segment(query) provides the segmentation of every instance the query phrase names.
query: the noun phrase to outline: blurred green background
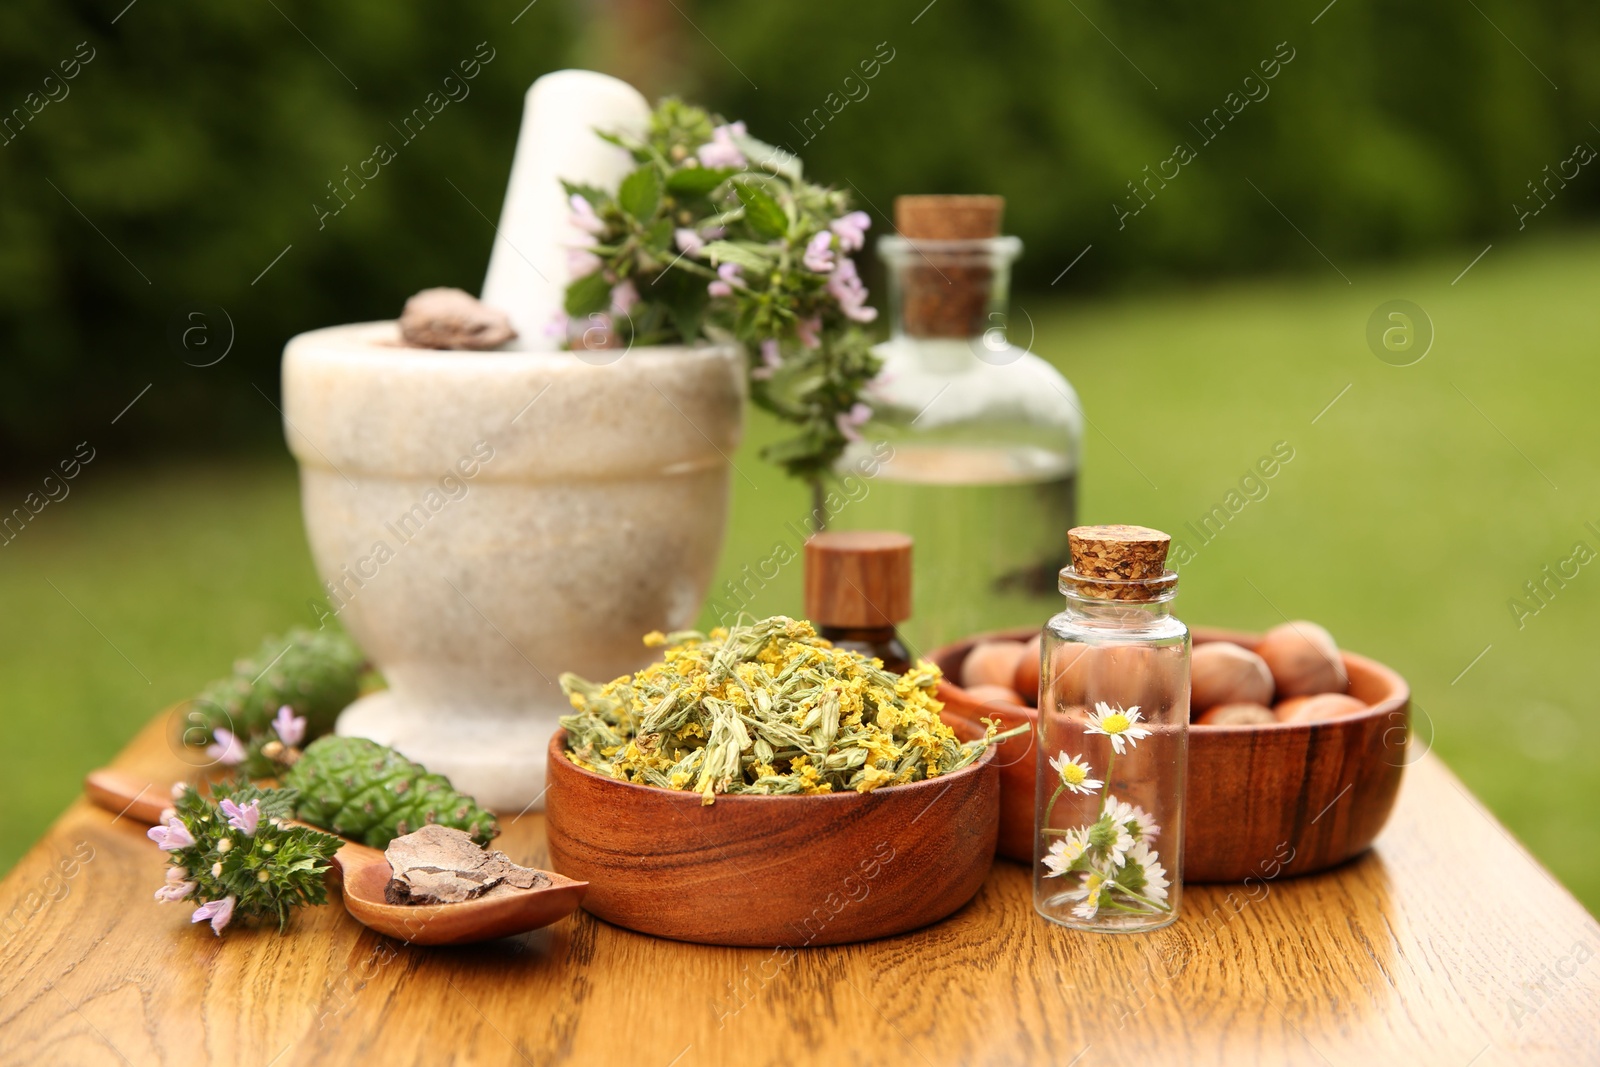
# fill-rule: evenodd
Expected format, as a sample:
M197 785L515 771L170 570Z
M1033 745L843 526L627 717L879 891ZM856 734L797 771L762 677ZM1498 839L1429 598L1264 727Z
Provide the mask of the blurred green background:
M0 870L7 869L77 789L155 710L192 693L268 632L302 621L315 586L276 410L278 356L287 337L316 325L389 316L423 285L480 287L526 86L547 69L583 64L704 102L803 155L813 176L853 189L882 229L896 192L1001 192L1025 246L1015 300L1039 327L1035 345L1077 384L1090 418L1082 514L1177 529L1203 515L1276 440L1293 444L1296 460L1185 570L1181 614L1193 623L1265 628L1285 613L1323 621L1346 646L1393 663L1414 685L1421 736L1591 910L1600 911L1595 636L1600 630L1600 579L1584 569L1519 628L1507 603L1582 540L1600 550L1596 425L1600 165L1576 161L1600 142L1600 9L1573 1L1187 5L1016 0L910 3L511 0L431 13L416 5L276 0L227 5L19 0L0 9L0 513L16 505L84 441L94 460L0 555L0 679L10 743L0 748ZM754 455L774 427L753 418L737 487L723 576L768 553L782 523L805 513L804 497ZM479 78L320 230L315 203L483 41L494 54ZM1427 359L1401 369L1376 360L1363 337L1372 310L1396 297L1421 304L1438 332ZM764 590L755 610L798 611L797 568ZM1184 142L1196 153L1175 178L1134 189ZM213 349L178 343L199 309ZM845 82L876 56L876 78Z

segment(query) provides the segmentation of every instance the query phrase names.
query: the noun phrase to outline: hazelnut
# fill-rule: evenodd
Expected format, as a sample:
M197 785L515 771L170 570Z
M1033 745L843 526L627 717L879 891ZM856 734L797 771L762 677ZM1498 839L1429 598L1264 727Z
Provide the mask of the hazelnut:
M1256 652L1266 663L1276 683L1278 695L1283 698L1345 692L1348 685L1347 673L1337 646L1326 629L1307 620L1286 623L1269 630L1257 647Z
M995 686L1010 687L1025 649L1023 642L1003 640L978 643L973 647L964 660L961 670L961 686L970 690L978 686Z
M1001 703L1018 706L1022 705L1022 699L1018 694L1008 687L985 684L974 686L965 690L968 696L974 701L980 704Z
M1194 647L1191 663L1191 710L1203 710L1225 704L1267 705L1272 701L1275 680L1266 662L1257 654L1231 642L1211 642Z
M1011 684L1016 693L1020 695L1025 703L1031 706L1037 706L1041 679L1040 673L1041 661L1040 649L1042 638L1042 634L1037 634L1025 644Z
M1271 709L1261 704L1245 702L1219 703L1203 713L1195 720L1196 724L1209 726L1274 725L1280 722Z
M1368 705L1356 698L1340 693L1323 693L1315 695L1295 697L1283 701L1276 705L1275 711L1278 721L1286 723L1311 723L1341 717L1366 710Z

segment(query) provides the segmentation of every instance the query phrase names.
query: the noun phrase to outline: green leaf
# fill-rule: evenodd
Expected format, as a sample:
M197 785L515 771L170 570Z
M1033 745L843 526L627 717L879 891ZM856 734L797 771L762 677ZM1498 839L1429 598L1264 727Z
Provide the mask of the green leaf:
M610 201L610 195L607 191L596 186L562 180L561 183L567 196L577 195L583 197L598 212L606 202Z
M745 271L764 272L770 269L775 259L774 253L763 246L745 242L715 241L707 244L702 251L704 256L715 263L727 262L736 264Z
M671 245L674 231L673 220L669 217L663 217L648 229L645 236L645 245L652 252L660 254L667 252Z
M598 270L571 283L568 287L565 299L565 311L571 318L582 318L591 314L604 311L609 307L611 287L601 271Z
M745 209L746 219L757 236L770 240L781 237L787 232L788 219L777 200L760 188L747 182L739 182L735 187L738 196Z
M654 166L644 166L629 174L621 183L617 199L622 210L643 224L652 220L660 203L662 189L660 176Z
M685 196L705 196L724 181L739 171L735 168L690 167L676 170L667 179L666 187L669 192Z

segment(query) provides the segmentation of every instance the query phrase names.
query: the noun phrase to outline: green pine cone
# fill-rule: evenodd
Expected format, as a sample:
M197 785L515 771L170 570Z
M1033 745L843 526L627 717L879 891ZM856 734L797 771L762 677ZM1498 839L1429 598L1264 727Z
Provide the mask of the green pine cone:
M267 732L280 707L287 704L307 720L307 738L314 738L330 731L339 712L358 697L359 678L365 662L364 654L342 630L310 630L297 626L281 637L268 636L254 655L235 662L232 676L209 683L195 702L209 729L224 727L244 740Z
M431 823L463 830L485 846L500 832L493 815L479 806L473 798L455 791L446 777L432 773L393 750L363 738L327 736L310 744L281 782L299 793L298 814L299 819L382 850L394 839Z

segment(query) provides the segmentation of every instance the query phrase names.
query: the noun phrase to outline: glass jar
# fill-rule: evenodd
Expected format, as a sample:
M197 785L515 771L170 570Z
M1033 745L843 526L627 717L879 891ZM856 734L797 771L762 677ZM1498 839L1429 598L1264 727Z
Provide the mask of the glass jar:
M1148 931L1175 920L1180 905L1190 672L1190 637L1187 627L1170 613L1178 576L1170 570L1146 579L1126 580L1085 575L1076 564L1060 571L1060 589L1067 599L1066 609L1048 622L1043 630L1033 880L1035 908L1044 918L1073 928L1095 931Z
M893 335L874 349L884 366L865 394L874 413L837 465L841 477L872 470L864 491L829 522L833 529L895 529L912 535L919 547L914 589L916 615L900 629L915 654L974 632L1039 623L1055 603L1055 578L1075 516L1083 418L1076 392L1058 370L1014 341L1032 345L1032 320L1007 320L1009 269L1022 248L1017 237L941 240L884 237L876 247L889 268Z

